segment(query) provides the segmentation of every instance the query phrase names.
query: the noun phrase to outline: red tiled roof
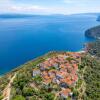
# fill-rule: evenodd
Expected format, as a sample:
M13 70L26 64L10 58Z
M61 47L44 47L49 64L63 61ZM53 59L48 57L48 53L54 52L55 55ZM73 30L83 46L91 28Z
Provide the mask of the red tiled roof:
M42 74L42 78L43 76L44 82L46 82L47 83L53 81L51 80L55 77L55 73L56 75L60 75L64 78L59 80L61 81L59 82L64 82L68 84L68 85L72 85L73 83L74 82L78 80L78 74L77 76L76 72L78 68L78 62L77 62L74 60L73 59L71 63L68 63L66 59L65 60L65 56L67 56L72 57L76 59L77 56L80 57L80 55L81 54L77 53L72 52L74 53L68 52L70 53L64 53L66 54L59 55L55 57L50 58L45 61L42 63L44 65L42 67L46 68L51 67L58 63L60 64L60 70L52 69L47 71L43 71Z
M61 93L62 94L65 96L68 96L71 91L70 89L64 89L66 90L62 90Z

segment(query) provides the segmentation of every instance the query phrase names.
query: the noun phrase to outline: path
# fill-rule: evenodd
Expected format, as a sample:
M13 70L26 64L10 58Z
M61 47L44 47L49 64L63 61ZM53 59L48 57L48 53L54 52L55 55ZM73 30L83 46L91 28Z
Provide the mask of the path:
M10 96L11 88L11 83L12 85L14 78L15 80L16 74L16 72L13 77L12 77L10 81L4 90L3 93L4 98L1 100L10 100Z
M86 84L84 78L84 74L87 67L86 65L85 68L84 67L82 77L83 81L81 87L77 90L81 92L79 96L79 100L83 100L81 99L85 92L86 88ZM82 89L82 93L81 91Z
M59 92L55 94L55 96L54 100L57 100L58 95L59 97Z

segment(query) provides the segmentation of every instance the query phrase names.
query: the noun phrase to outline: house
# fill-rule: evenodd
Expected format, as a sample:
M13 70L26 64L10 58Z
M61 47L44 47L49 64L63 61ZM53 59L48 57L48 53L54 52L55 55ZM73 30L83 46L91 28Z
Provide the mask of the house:
M55 68L55 69L59 70L59 64L58 63L54 63L53 65Z
M53 70L50 70L48 73L48 74L50 78L54 78L55 76L55 72L54 74Z
M69 95L70 95L71 91L70 89L65 89L60 92L60 96L66 99Z
M63 78L64 78L64 74L61 72L57 72L56 75L56 77L60 79Z
M73 64L74 70L78 70L78 65L77 64Z
M60 81L58 79L54 78L52 80L53 83L60 84Z
M67 83L63 82L61 84L60 82L60 87L63 88L68 88L68 87Z
M42 82L46 85L49 85L51 83L51 79L46 79Z
M40 70L38 69L33 69L33 77L34 77L41 74Z

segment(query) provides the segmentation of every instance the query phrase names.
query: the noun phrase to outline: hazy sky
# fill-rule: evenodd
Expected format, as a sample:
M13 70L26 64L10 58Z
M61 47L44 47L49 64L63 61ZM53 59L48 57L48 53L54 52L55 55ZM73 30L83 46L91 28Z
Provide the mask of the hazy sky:
M100 12L100 0L0 0L0 13L25 13L40 14L66 14L81 13L96 12Z

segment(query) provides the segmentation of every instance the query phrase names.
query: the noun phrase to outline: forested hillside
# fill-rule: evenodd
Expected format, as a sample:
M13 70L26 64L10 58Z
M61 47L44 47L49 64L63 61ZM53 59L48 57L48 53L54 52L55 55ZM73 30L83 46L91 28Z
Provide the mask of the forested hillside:
M96 26L96 27L91 28L86 31L85 34L86 37L95 38L100 38L100 26Z
M82 61L82 65L85 66L87 66L86 70L84 74L84 78L86 83L86 89L83 99L86 100L100 100L100 39L98 39L95 41L87 44L86 48L87 48L88 55L84 56ZM90 38L91 36L93 37L97 36L97 39L99 34L98 35L96 34L97 32L100 33L100 26L97 27L91 29L93 30L90 30L90 35L91 33ZM93 32L94 34L94 35L92 34Z
M98 59L90 57L92 56L90 55L86 55L88 56L84 56L82 60L82 66L87 66L86 69L85 73L84 74L84 79L86 84L86 88L83 98L83 100L100 100L100 61Z
M97 57L100 57L100 40L99 39L94 42L88 43L87 45L87 49L90 54Z

